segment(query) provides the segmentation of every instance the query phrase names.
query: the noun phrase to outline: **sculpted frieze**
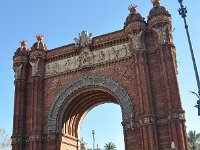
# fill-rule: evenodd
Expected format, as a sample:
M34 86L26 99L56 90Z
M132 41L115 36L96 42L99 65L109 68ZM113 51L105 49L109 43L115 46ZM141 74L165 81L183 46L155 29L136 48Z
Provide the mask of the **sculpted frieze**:
M50 76L75 70L77 69L86 67L94 65L99 64L110 62L122 59L131 56L131 52L130 47L128 43L124 44L123 44L107 48L92 52L88 51L87 51L80 53L80 55L57 61L55 62L47 63L46 66L45 76Z

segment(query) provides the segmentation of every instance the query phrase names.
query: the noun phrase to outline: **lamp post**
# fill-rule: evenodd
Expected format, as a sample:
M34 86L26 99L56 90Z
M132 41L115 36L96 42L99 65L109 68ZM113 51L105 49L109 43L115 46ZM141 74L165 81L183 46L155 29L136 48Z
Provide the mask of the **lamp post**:
M93 129L92 131L93 139L93 150L95 150L95 135L94 137L95 133Z
M178 0L179 4L180 2L180 7L178 11L179 13L179 15L181 15L184 21L184 23L185 27L188 40L189 44L190 50L191 55L194 69L195 73L196 80L198 89L198 94L194 92L191 93L194 93L198 98L197 105L194 106L198 109L198 114L200 117L200 82L197 68L195 59L193 50L192 43L190 37L189 31L188 29L188 25L186 20L187 8L183 6L183 0Z

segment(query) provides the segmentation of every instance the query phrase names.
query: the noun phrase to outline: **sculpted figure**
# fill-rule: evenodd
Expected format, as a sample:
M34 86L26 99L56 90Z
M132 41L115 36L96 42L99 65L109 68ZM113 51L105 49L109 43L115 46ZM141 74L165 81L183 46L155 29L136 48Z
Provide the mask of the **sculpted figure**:
M89 65L91 60L90 59L90 54L89 53L85 53L83 56L83 62L82 60L83 65Z
M113 46L111 53L111 54L114 59L118 59L119 57L119 50L114 48Z
M166 42L167 41L166 30L168 26L169 25L165 25L163 28L162 26L157 29L156 28L152 28L152 30L156 32L158 36L159 42L161 44Z
M30 63L32 67L32 76L36 76L38 71L38 69L39 59L35 60L37 61L31 62L30 60Z
M60 64L56 63L52 66L52 73L54 74L58 74L60 69L59 66L59 65Z
M21 75L21 72L22 64L19 66L17 66L13 67L15 73L14 77L16 78L14 79L19 79Z
M121 50L124 54L125 58L128 54L128 48L124 45L123 45Z
M132 40L135 47L135 49L141 48L142 44L141 43L141 39L142 31L139 33L129 33L128 35L131 39Z
M99 62L103 62L105 59L105 53L102 51L101 50L98 54L98 60Z

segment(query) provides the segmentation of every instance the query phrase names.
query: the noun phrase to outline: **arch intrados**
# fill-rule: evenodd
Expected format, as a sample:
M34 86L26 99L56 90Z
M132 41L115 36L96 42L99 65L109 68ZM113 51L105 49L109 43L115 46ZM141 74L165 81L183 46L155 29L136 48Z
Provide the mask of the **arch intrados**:
M116 98L106 91L98 88L88 88L86 89L79 92L81 93L77 92L70 100L71 101L64 109L65 112L62 117L61 115L60 118L64 118L62 119L62 123L60 123L60 125L64 125L67 121L69 126L70 124L70 128L78 128L77 133L71 133L72 135L77 137L79 132L80 126L82 122L82 121L88 112L95 107L101 104L107 103L111 103L118 104L118 102L116 99ZM61 128L62 130L62 127Z
M96 104L100 103L97 101L101 100L99 101L103 103L106 102L106 103L109 102L116 103L118 104L117 100L109 93L103 91L98 89L98 92L97 90L92 88L90 91L90 89L86 91L83 93L79 94L75 97L73 99L69 105L67 107L68 110L73 109L73 112L76 112L76 108L79 109L77 108L81 107L81 110L85 111L82 106L87 104L87 102L89 106L93 100ZM88 109L88 108L89 107L85 108ZM94 105L93 103L92 105ZM99 92L100 91L102 92ZM106 98L108 99L105 99Z
M64 116L65 110L68 109L76 107L79 107L79 105L77 105L77 101L81 102L79 101L82 101L79 99L83 96L80 95L86 96L87 99L88 97L88 92L94 91L97 90L102 92L107 93L107 97L109 95L111 98L112 96L112 101L104 101L108 103L109 102L115 103L118 104L117 98L116 100L115 97L108 91L107 91L104 89L97 87L90 87L88 88L84 88L79 91L78 91L71 96L67 101L66 104L63 105L61 109L62 109L62 112L60 117L59 115L59 118L63 118L62 116ZM98 99L99 98L95 99L97 100L96 102L94 101L95 102L93 103L97 103ZM85 104L84 100L86 99L83 99L83 104ZM101 95L100 95L101 97L103 96ZM90 103L89 101L88 103ZM79 102L78 104L80 104Z
M91 103L89 102L95 99L97 100L101 98L107 98L105 97L109 98L110 101L114 102L112 103L117 103L117 101L114 101L114 98L110 99L111 98L107 95L109 94L106 95L101 92L94 90L91 89L90 91L86 91L85 93L82 93L77 96L73 99L68 107L68 109L69 109L73 108L73 110L75 110L74 108L79 107L85 105L87 103Z

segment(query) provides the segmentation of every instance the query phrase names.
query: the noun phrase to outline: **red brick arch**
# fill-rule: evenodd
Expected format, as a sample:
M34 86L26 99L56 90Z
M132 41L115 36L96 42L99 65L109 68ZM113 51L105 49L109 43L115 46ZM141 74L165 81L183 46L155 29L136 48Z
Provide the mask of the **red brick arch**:
M176 50L173 41L171 16L165 7L159 5L158 1L154 1L157 3L151 10L146 23L141 14L136 12L135 6L130 6L130 13L126 19L123 29L99 36L94 37L86 31L82 31L79 37L75 39L75 43L52 49L47 51L47 47L43 41L44 35L38 35L38 41L34 44L30 51L26 46L27 42L22 40L22 46L18 48L13 58L15 74L15 103L13 133L12 140L13 150L59 150L61 149L80 150L80 140L78 134L80 124L87 112L92 108L102 103L115 103L120 105L122 112L125 150L163 150L170 149L172 141L178 150L188 150L185 122L184 111L181 104L177 78ZM66 145L71 146L67 148Z
M134 105L132 104L132 100L125 88L123 88L121 84L108 77L90 76L85 76L79 80L74 82L69 86L62 92L57 96L55 101L52 106L48 119L48 132L61 132L61 124L63 123L60 123L68 105L70 105L71 98L75 99L75 95L79 95L80 96L79 92L81 93L84 91L95 91L91 94L95 94L95 92L99 91L103 92L99 94L106 95L107 92L107 96L104 97L109 99L105 100L97 101L91 105L87 106L85 111L83 111L83 106L80 110L84 112L88 111L90 109L96 105L107 102L116 103L120 105L121 106L123 122L133 128L135 126L133 118L134 114L131 114L135 111L133 111ZM98 95L97 97L94 98L98 98ZM75 104L78 105L78 103Z
M132 99L125 88L118 82L109 77L95 76L84 76L78 80L73 82L62 91L57 97L51 108L48 119L48 125L47 125L49 136L50 140L53 132L54 136L56 132L57 136L59 136L61 142L59 146L61 150L67 148L72 150L75 149L79 149L80 143L79 131L81 123L85 116L90 110L98 105L105 103L112 103L119 104L121 108L122 114L122 120L123 118L122 125L127 129L133 129L136 127L136 123L134 120L134 107Z

